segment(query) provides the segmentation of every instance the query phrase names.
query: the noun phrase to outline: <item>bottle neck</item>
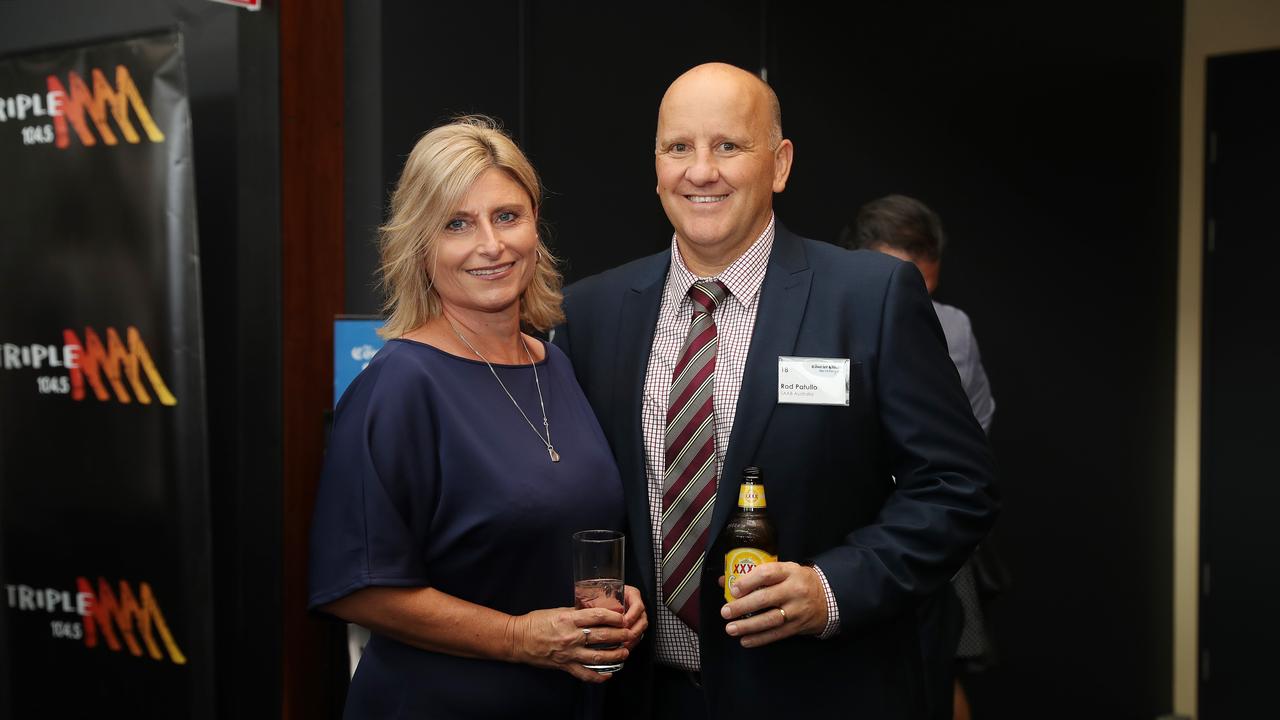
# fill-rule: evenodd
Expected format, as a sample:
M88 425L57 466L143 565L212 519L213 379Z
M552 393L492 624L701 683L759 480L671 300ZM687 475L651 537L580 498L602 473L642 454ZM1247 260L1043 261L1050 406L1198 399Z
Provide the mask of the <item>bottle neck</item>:
M738 502L738 509L745 512L763 512L767 510L767 505L764 487L762 483L754 482L742 482L740 486Z

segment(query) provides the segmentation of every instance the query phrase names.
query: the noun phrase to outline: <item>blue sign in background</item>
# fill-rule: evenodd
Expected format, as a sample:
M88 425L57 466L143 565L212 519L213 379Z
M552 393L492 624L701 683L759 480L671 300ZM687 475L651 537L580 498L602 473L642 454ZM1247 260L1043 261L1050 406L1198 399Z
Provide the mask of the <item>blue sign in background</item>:
M334 328L334 387L333 402L335 407L348 386L382 346L384 342L375 331L384 324L383 318L371 316L360 317L340 317L335 319Z

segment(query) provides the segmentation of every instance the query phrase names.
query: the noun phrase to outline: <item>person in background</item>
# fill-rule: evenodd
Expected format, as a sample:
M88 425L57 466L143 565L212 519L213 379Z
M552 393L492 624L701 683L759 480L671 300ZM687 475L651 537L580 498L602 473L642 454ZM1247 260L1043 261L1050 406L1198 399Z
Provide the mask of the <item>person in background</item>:
M929 294L933 295L940 281L941 259L946 240L940 218L921 201L902 195L889 195L868 203L859 210L854 227L845 229L841 236L841 245L850 249L866 249L878 251L915 264L922 274ZM969 317L961 309L935 301L933 305L947 341L948 352L960 375L962 384L976 419L988 434L996 407Z
M779 99L759 77L729 65L712 63L690 69L671 84L659 105L654 156L657 195L674 230L668 249L576 283L566 291L565 320L552 339L565 350L619 460L632 542L630 577L638 577L656 627L606 693L619 717L668 719L830 717L882 720L922 717L923 688L915 606L947 583L994 521L993 470L986 438L969 410L919 273L913 266L874 252L853 253L793 234L775 218L771 201L787 184L795 148L783 135ZM708 552L736 504L738 484L746 465L761 468L781 561L762 564L736 582L724 603L723 559ZM823 377L823 392L798 391L788 377Z
M385 345L349 387L337 407L311 529L310 607L371 629L372 634L347 693L346 718L486 718L573 717L591 713L583 683L600 683L611 678L582 666L624 660L648 625L638 589L625 588L626 614L605 608L572 608L571 534L582 529L622 529L625 516L619 475L607 443L563 353L521 329L546 330L563 318L556 261L538 235L538 215L542 192L536 173L518 147L488 119L470 117L437 128L420 138L405 164L381 238L382 276L388 295ZM591 649L591 644L619 643L617 649Z
M965 670L981 666L990 655L991 645L976 583L974 565L970 560L952 580L953 596L941 600L947 607L934 608L942 617L930 617L924 624L933 631L924 634L926 661L932 667L941 686L935 693L943 695L938 705L943 715L959 720L968 720L971 714L969 701L961 681ZM842 232L841 244L851 249L866 249L882 252L915 264L923 276L928 292L932 295L939 284L942 254L946 240L940 218L921 201L904 195L890 195L865 204L858 212L854 226ZM975 417L988 434L996 407L969 317L961 309L935 301L933 305L946 339L949 354L955 366ZM956 624L947 619L958 614L961 627L959 634L949 627ZM940 650L929 644L940 635L943 640ZM946 713L948 694L953 702L953 712ZM954 613L957 599L962 613ZM958 666L953 679L953 657Z

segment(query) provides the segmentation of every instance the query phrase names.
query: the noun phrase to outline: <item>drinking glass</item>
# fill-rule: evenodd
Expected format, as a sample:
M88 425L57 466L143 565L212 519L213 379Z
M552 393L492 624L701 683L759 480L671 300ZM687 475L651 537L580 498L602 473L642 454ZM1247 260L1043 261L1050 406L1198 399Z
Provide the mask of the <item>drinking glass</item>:
M586 530L575 533L572 537L573 544L572 548L575 608L604 608L625 614L624 577L625 535L621 532L609 530ZM622 662L584 666L602 673L616 672L624 666ZM621 643L587 643L588 648L606 650L619 648Z

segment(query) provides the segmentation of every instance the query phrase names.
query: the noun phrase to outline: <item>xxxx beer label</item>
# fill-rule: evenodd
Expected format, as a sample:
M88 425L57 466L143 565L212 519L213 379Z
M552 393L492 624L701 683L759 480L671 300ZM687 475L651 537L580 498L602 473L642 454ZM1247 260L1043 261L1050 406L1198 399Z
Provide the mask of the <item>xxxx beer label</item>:
M726 602L731 602L737 599L730 594L730 588L737 582L739 578L749 573L759 565L777 561L777 557L756 548L744 547L730 549L725 555L725 570L724 574L726 579L724 593Z
M741 483L739 492L738 507L745 509L767 509L764 485L757 483Z

